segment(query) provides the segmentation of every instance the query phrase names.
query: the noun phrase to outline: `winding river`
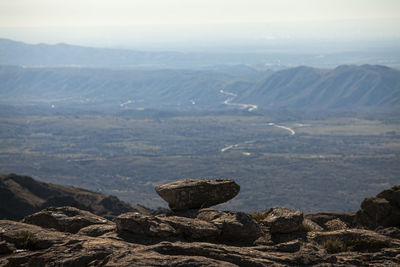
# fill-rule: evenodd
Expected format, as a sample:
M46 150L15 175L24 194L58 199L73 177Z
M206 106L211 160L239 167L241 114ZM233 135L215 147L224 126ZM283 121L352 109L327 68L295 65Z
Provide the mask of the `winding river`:
M231 92L223 91L225 90L220 90L220 93L225 95L229 97L222 103L226 105L239 107L241 109L246 109L250 112L255 110L259 107L256 105L250 104L232 103L233 99L237 97L237 94Z
M220 89L220 93L229 97L222 104L239 107L241 109L246 109L250 112L255 110L259 107L256 105L250 104L232 103L232 102L237 96L237 94L230 92L225 91ZM222 153L234 148L238 148L238 147L246 144L255 142L255 140L251 140L253 141L248 141L224 147L220 150L221 152ZM291 128L283 125L279 125L271 122L266 125L271 126L279 128L287 131L291 134L289 135L294 135L297 133ZM311 125L297 124L298 127L302 127L309 126ZM252 153L247 152L243 152L243 155L249 156Z

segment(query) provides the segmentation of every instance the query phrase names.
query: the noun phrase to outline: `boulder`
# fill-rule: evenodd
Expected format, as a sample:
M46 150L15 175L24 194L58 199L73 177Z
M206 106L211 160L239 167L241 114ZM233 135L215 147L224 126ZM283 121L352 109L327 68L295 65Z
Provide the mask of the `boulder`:
M313 221L309 219L305 218L304 217L302 224L302 229L307 232L312 231L323 231L324 229L319 225Z
M355 226L355 224L356 212L320 212L318 213L304 214L304 218L308 219L316 223L321 226L324 226L326 222L336 219L339 219L345 223L350 226Z
M91 213L87 211L80 210L76 208L72 207L50 207L43 210L33 214L25 217L22 222L37 225L46 228L52 228L57 230L63 232L77 233L80 229L86 227L90 225L99 224L111 224L111 222L101 217Z
M362 225L372 229L382 226L388 227L391 226L400 226L400 208L392 204L388 199L375 197L373 198L367 198L362 202L360 211L357 212L357 222Z
M200 210L197 219L207 221L212 223L218 227L221 231L221 236L220 234L219 240L223 242L251 243L264 234L260 227L254 219L249 215L243 212L223 212L210 209L206 209L204 210Z
M157 238L174 237L182 240L197 241L207 241L216 242L214 241L241 243L251 243L264 234L258 224L254 221L252 217L245 213L241 212L226 212L216 211L209 209L202 211L201 209L197 218L192 218L176 216L152 216L135 213L129 213L118 216L115 221L119 231L126 231L137 235L141 235L149 237L159 237Z
M68 236L70 234L59 232L53 229L45 229L36 225L32 225L20 222L11 221L7 220L0 220L0 242L5 241L10 249L34 249L46 249L56 244L63 244ZM4 266L1 263L0 266Z
M152 216L135 213L128 213L119 216L116 218L117 228L119 230L127 231L134 234L143 235L153 237L176 237L188 240L205 240L210 241L218 239L221 231L213 224L208 222L196 219L183 217L173 216L166 217L164 216Z
M301 230L302 226L303 218L303 213L300 211L292 211L286 208L274 207L267 212L267 216L262 222L265 226L269 227L271 233L288 233L295 232Z
M115 246L116 241L111 240L95 239L91 237L83 237L77 234L63 233L50 229L46 229L35 225L31 225L19 222L0 220L0 240L4 240L17 248L13 253L6 255L1 255L0 260L0 266L104 266L108 256L114 251L118 251L123 248L122 244L119 246Z
M373 229L383 226L384 227L398 227L400 224L400 185L396 185L389 189L385 190L380 193L375 197L370 198L366 198L361 204L361 209L357 212L356 217L356 222L360 225Z
M388 237L377 233L373 231L361 229L344 229L346 230L341 230L326 232L309 232L307 237L308 241L312 241L320 244L326 247L329 242L336 243L336 247L340 245L341 251L357 251L378 249L385 248L398 248L400 245L400 241Z
M168 223L161 220L155 216L141 214L136 212L131 212L129 213L122 214L116 218L115 217L115 222L119 231L126 231L135 234L148 236L153 237L163 237L176 236L177 234L176 230Z
M203 209L199 210L196 218L202 220L210 222L223 216L224 216L225 212L217 210L210 208L205 208L207 209Z
M240 192L240 186L232 180L226 179L207 180L203 179L185 179L155 187L156 192L168 203L170 208L174 211L205 208L225 202L235 197Z
M196 219L174 216L159 218L163 221L169 224L176 230L177 236L182 237L188 240L206 240L210 241L217 240L221 232L214 224L204 221Z
M389 189L383 191L377 195L378 198L382 198L388 200L392 206L400 207L400 185L396 185Z
M114 224L94 224L96 225L91 225L80 229L78 233L79 234L85 235L88 236L96 237L112 232L116 230L116 225Z

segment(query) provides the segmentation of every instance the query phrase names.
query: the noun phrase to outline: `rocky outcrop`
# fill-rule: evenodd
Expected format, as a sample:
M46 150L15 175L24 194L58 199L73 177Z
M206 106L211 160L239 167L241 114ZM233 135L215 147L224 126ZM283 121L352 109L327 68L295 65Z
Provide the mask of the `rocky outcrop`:
M316 232L310 232L308 235L308 240L316 242L322 245L326 248L328 246L328 242L336 242L336 247L342 251L339 252L348 251L356 251L371 250L385 248L400 248L400 240L394 239L388 237L372 231L361 229L345 229L347 230L342 230L314 233Z
M357 228L354 219L359 219L365 209L356 214L324 213L303 216L300 211L293 211L283 208L272 208L266 212L252 213L221 211L209 208L205 209L193 209L175 212L163 209L158 210L152 215L135 212L130 212L119 215L113 222L88 212L71 207L52 207L26 217L22 222L0 220L0 266L400 266L400 229L396 226L379 225L373 230ZM397 206L396 187L378 197L384 205L375 206L377 214L386 214L393 217L393 211L387 212L387 205ZM372 220L375 225L386 220Z
M375 197L371 198L367 198L362 202L360 211L357 212L356 220L359 225L365 226L372 229L382 226L388 227L393 226L398 227L400 224L400 184L391 188L380 193Z
M116 227L115 223L111 223L109 224L96 224L81 228L78 233L79 234L85 235L88 236L96 237L115 231Z
M218 240L226 242L247 243L251 243L264 234L261 228L250 215L242 212L225 212L209 209L205 209L199 211L197 219L206 221L216 225L221 232L220 237L219 235Z
M113 224L106 219L86 211L80 210L76 208L72 207L50 207L41 211L28 216L23 219L23 222L36 225L47 228L52 228L62 232L76 233L81 229L90 225L105 224Z
M168 203L170 208L175 211L190 209L194 209L207 208L227 201L235 197L240 192L240 186L232 180L224 179L209 180L201 179L185 179L155 187L156 192Z
M317 232L325 230L322 227L315 222L309 219L305 218L304 217L302 224L302 228L303 230L308 232L311 231Z
M177 239L159 236L159 239L141 234L139 239L120 232L115 226L114 230L97 237L85 234L82 227L80 232L74 234L61 232L50 229L24 223L4 220L0 220L0 266L358 266L362 265L375 266L396 266L400 264L400 240L379 234L370 230L352 229L322 232L307 232L300 238L288 242L246 246L242 244L212 242L187 241L183 238ZM175 233L181 232L181 236L191 228L187 223L197 219L178 219L172 216L163 218L180 224L175 228ZM203 216L210 218L211 212L205 212ZM154 229L152 233L158 231Z
M292 211L286 208L275 207L268 210L266 218L261 222L269 228L271 233L289 233L298 231L301 229L303 220L303 213L300 211Z
M162 238L177 235L176 230L172 226L155 216L143 215L139 213L126 213L128 214L123 214L117 217L115 220L118 230L122 231L126 231L135 234L145 236L154 237L158 237Z
M332 220L339 219L351 227L355 226L355 224L356 212L345 212L341 213L335 212L318 212L320 213L305 214L304 217L305 218L317 223L319 225L323 227L324 227L327 222Z
M115 219L119 231L125 231L137 235L149 237L165 238L172 237L187 241L199 240L211 242L229 242L246 244L250 244L260 237L263 233L259 225L253 219L250 215L242 212L225 212L208 209L198 211L198 218L192 218L177 216L152 216L135 213L122 214Z

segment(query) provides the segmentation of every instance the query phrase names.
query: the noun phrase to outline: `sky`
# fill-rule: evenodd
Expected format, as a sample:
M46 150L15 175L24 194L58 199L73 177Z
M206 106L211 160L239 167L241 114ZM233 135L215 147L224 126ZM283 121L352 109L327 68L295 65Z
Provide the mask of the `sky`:
M0 37L33 43L42 42L52 43L67 42L76 44L100 46L129 46L140 45L149 47L166 44L202 43L209 44L222 41L241 42L263 42L277 40L324 40L381 39L400 38L400 0L394 0L139 0L0 0Z

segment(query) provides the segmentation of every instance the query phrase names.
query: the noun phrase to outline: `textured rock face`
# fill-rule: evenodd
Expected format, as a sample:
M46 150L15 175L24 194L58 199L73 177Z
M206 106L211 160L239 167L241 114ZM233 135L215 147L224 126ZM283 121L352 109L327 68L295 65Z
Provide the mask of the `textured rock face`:
M149 237L143 236L137 240L120 235L115 231L99 237L86 236L80 233L76 234L63 233L33 225L12 221L0 220L0 266L147 266L272 266L398 266L400 262L400 240L381 235L369 230L352 229L326 232L310 232L297 239L283 243L258 246L249 246L200 242L192 241L159 239L155 241L146 241ZM328 252L325 244L330 240L341 243L340 250ZM26 233L33 237L31 246L26 246ZM186 220L180 225L188 225ZM177 218L168 218L175 222Z
M336 240L341 242L344 246L342 249L345 251L359 251L371 249L378 249L388 247L393 247L400 246L400 240L395 240L388 237L372 231L360 229L348 229L342 230L323 232L315 233L309 233L308 236L309 241L313 241L323 245L329 240Z
M263 235L263 232L258 224L254 220L251 216L245 213L241 212L223 212L210 209L206 209L200 211L196 219L207 221L212 223L218 227L221 231L221 236L220 234L219 240L231 242L246 243L252 243L258 238Z
M57 230L63 232L77 233L80 229L86 227L90 225L101 224L111 224L111 222L99 216L93 214L89 212L80 210L76 208L70 207L50 207L43 210L28 216L23 219L23 222L40 226L47 228L52 228Z
M133 212L135 213L128 213L118 216L115 220L118 230L123 231L127 231L134 234L143 235L153 237L167 237L177 235L176 230L172 226L165 222L154 216L144 215L139 213Z
M111 224L98 224L92 225L82 228L79 230L78 234L95 237L99 236L115 231L116 227L117 226L113 223Z
M400 185L393 187L378 194L377 197L367 198L362 202L360 211L358 212L356 217L357 223L370 228L373 229L379 226L400 226Z
M311 220L306 218L304 218L302 224L302 228L306 231L323 231L323 228L319 225Z
M194 209L207 208L227 201L235 197L240 192L240 186L232 180L224 179L209 180L199 179L184 179L171 183L155 187L156 192L168 203L170 208L175 211L190 209Z
M248 214L240 212L227 212L211 209L191 210L174 213L170 212L161 212L153 216L137 213L125 213L116 218L116 224L88 212L69 207L47 209L31 217L31 224L0 219L0 266L227 266L400 266L400 230L398 226L379 226L374 230L359 229L351 224L355 215L343 214L323 213L306 217L315 218L317 222L303 217L300 211L295 212L284 208L273 208L256 216L258 224ZM395 205L394 198L379 198L384 205ZM331 230L344 227L348 229Z
M286 208L273 207L269 210L267 217L263 221L264 225L270 228L271 233L289 233L299 231L301 228L303 220L303 213L300 211L292 211Z
M188 240L205 240L210 241L215 240L220 236L220 231L214 224L200 220L190 218L174 216L165 217L163 216L150 216L137 213L130 213L121 215L116 218L117 229L120 231L126 231L134 234L152 237L176 237Z
M389 189L383 191L376 196L379 198L383 198L387 200L394 206L400 207L400 185L396 185Z
M222 212L209 209L200 212L197 218L191 218L175 216L150 216L137 213L131 213L120 215L115 220L119 231L126 231L138 235L142 235L152 237L175 237L187 240L200 240L212 242L224 242L247 243L251 243L261 236L263 233L259 225L247 214L240 212Z

